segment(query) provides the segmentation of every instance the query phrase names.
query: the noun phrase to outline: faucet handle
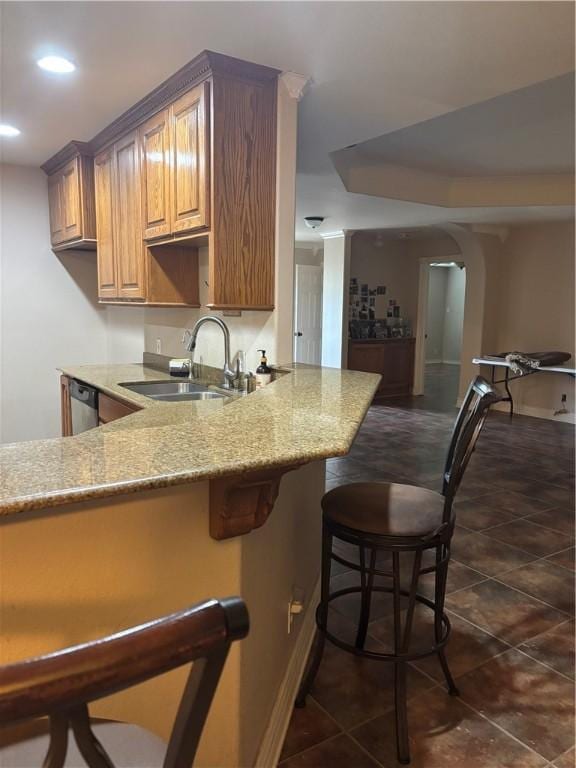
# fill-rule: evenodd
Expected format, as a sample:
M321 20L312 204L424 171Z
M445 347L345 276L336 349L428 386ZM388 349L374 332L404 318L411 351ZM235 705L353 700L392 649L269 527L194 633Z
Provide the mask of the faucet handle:
M188 351L192 351L195 347L195 339L192 332L188 329L185 329L182 336L182 343Z

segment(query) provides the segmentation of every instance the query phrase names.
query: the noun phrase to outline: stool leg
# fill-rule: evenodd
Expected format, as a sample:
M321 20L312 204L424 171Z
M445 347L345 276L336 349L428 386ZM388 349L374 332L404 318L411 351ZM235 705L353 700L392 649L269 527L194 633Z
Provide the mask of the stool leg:
M307 696L315 679L322 658L325 645L325 632L327 627L329 602L331 566L332 542L332 536L323 524L322 541L321 591L321 598L316 618L317 628L314 651L308 669L302 682L296 698L295 705L300 708L305 706Z
M444 607L449 558L449 550L443 545L439 545L436 549L436 560L437 566L435 578L435 613L434 622L435 640L437 644L441 641L443 624L442 619ZM438 649L438 657L444 674L448 689L449 694L454 696L459 695L458 689L450 672L445 653L445 647ZM446 561L442 566L440 564L444 554L446 557Z
M406 662L395 662L394 667L395 720L396 728L397 758L400 763L406 764L410 762L407 715L406 674ZM393 552L393 595L394 617L394 651L397 656L401 653L402 647L401 604L400 564L398 552Z
M360 547L361 584L361 609L355 645L360 650L364 648L369 621L374 576L373 572L376 566L376 558L377 550L374 548L371 549L368 577L366 578L364 547Z

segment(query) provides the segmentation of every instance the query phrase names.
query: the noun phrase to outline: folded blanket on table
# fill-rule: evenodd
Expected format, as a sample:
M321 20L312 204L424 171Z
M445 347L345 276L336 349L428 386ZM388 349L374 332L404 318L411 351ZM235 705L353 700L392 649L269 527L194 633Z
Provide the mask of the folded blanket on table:
M524 375L532 372L540 367L559 366L570 360L572 354L565 352L558 351L536 352L514 352L501 352L493 356L505 359L510 365L511 370L517 375Z
M510 368L515 375L524 375L533 372L533 370L540 367L541 361L527 356L528 355L518 352L513 352L506 354L505 359L510 366Z

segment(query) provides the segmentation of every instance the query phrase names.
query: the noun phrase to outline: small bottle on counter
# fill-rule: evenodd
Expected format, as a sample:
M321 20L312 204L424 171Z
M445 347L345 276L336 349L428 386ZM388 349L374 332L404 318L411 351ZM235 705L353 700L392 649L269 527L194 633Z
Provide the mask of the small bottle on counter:
M266 351L262 349L257 351L261 352L261 358L260 365L257 367L255 375L255 380L256 389L260 388L270 383L272 374L272 370L267 364Z

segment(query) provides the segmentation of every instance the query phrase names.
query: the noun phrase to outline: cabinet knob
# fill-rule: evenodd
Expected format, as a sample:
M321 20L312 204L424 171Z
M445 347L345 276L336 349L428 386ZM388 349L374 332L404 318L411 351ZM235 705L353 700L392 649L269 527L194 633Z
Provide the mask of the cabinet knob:
M297 337L302 337L303 333L299 331L298 331L294 333L294 336Z

